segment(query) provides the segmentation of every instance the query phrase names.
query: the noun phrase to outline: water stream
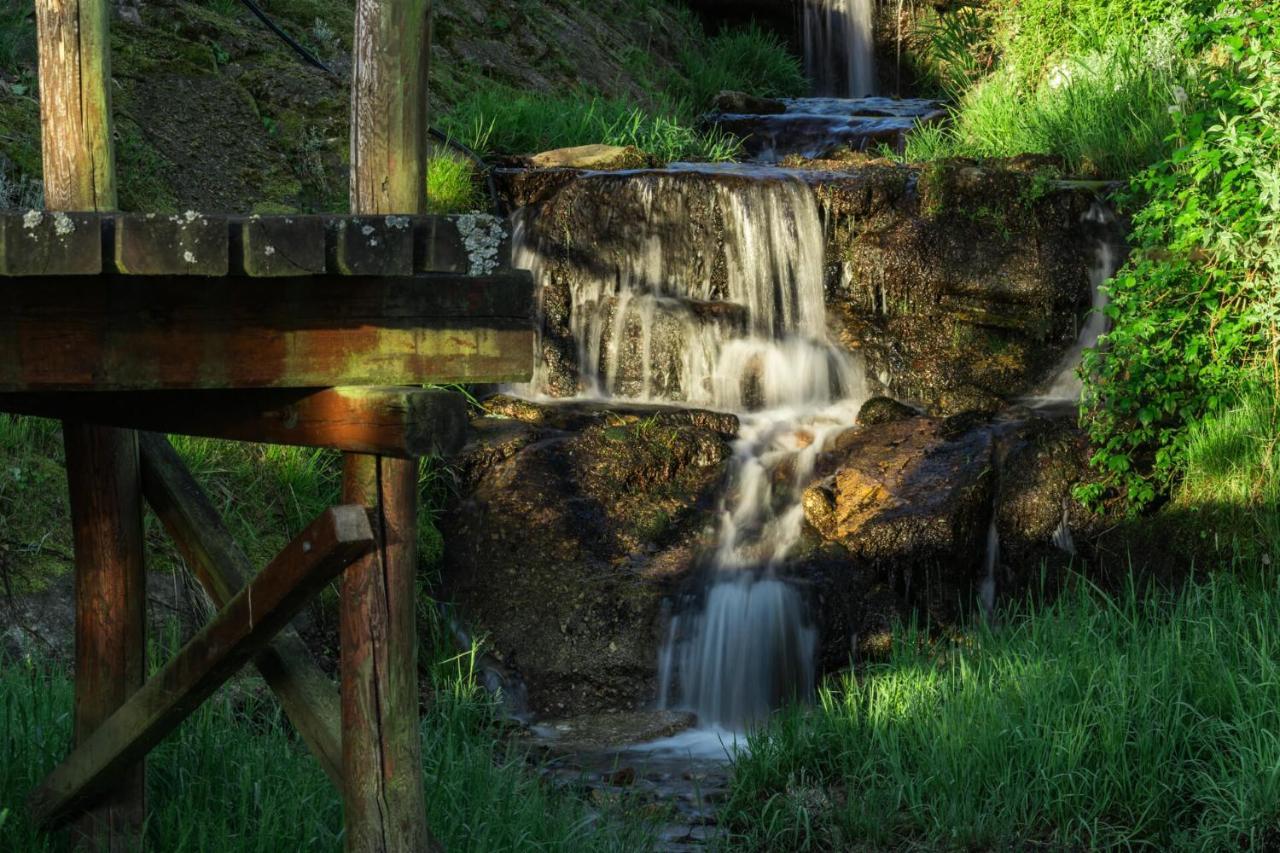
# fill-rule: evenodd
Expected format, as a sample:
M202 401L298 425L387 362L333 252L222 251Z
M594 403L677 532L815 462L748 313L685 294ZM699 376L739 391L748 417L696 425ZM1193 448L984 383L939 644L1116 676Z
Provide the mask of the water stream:
M863 97L876 94L874 51L874 0L804 0L801 19L806 74L812 80L818 95L842 97Z

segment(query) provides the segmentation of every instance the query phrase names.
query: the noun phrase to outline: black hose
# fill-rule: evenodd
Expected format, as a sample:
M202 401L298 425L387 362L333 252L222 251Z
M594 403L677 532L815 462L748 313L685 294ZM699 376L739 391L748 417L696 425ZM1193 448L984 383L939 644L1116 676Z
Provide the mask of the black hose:
M305 62L339 80L340 76L305 47L293 38L277 24L252 0L241 0L244 6L250 10L262 23L283 41ZM458 151L477 165L486 183L494 215L502 216L502 206L492 171L480 155L467 146L452 139L446 134L433 127L428 127L427 132L433 138Z

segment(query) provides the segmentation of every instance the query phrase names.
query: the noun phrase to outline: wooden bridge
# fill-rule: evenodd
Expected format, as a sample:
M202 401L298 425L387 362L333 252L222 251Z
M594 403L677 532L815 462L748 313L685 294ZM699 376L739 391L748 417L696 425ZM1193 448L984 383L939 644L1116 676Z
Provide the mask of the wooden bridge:
M509 269L508 224L488 216L424 217L429 0L358 0L353 74L351 216L222 217L198 211L175 215L115 213L107 0L37 0L45 188L50 210L0 214L0 412L62 418L74 533L76 578L75 743L72 753L30 795L32 814L46 828L71 824L78 842L93 849L130 850L142 842L146 753L247 662L256 666L343 797L348 851L419 851L436 847L426 826L420 758L414 591L418 456L456 449L467 429L464 399L426 384L520 380L531 373L533 288L529 274ZM264 568L252 567L163 432L344 450L343 505L324 512ZM154 677L146 681L142 502L146 498L219 611ZM288 622L320 588L341 577L339 686L323 675Z

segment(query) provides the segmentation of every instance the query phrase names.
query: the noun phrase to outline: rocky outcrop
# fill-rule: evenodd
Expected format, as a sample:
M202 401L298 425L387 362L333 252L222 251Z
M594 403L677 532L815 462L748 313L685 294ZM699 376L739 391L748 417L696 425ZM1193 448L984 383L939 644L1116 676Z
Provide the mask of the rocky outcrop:
M617 146L601 144L591 144L541 152L525 159L529 167L541 169L562 168L593 170L614 170L639 168L655 165L647 155L634 146Z
M490 415L474 420L475 439L458 461L459 487L440 523L447 544L442 572L442 598L455 602L464 621L489 644L498 660L527 683L529 707L537 713L558 715L634 709L653 700L663 600L691 573L723 478L738 420L734 416L704 411L580 404L545 405L501 397L487 403Z
M880 392L941 416L972 410L990 413L1042 386L1071 345L1090 303L1089 271L1099 227L1083 220L1094 198L1088 189L1058 188L1036 173L1013 169L987 169L960 162L915 169L886 164L814 161L783 176L773 169L701 169L655 170L588 178L561 170L507 174L502 181L511 204L527 208L543 292L543 356L552 393L572 394L578 390L570 309L572 288L616 270L616 275L636 275L646 254L645 234L674 235L663 244L681 249L665 259L674 272L659 285L674 297L686 286L722 299L732 267L723 251L727 221L743 214L748 199L768 197L757 189L762 182L801 179L809 184L823 211L826 228L826 310L831 337L866 359L869 375Z

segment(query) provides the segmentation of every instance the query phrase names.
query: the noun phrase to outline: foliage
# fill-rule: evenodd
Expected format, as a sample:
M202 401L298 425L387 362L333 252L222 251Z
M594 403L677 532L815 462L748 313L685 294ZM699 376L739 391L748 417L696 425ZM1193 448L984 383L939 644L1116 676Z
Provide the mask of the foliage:
M996 59L989 16L974 7L960 7L954 14L930 16L921 27L919 33L926 40L930 70L947 96L956 99L992 69Z
M273 698L253 679L237 679L199 709L149 756L149 848L177 853L253 851L271 853L282 850L341 851L341 798L292 730ZM528 770L525 754L505 744L494 708L476 687L467 657L435 661L434 700L421 725L428 822L449 851L632 850L648 846L644 822L610 811L603 817L580 801L546 787ZM0 662L0 849L36 852L67 849L66 837L38 832L27 822L23 799L66 753L71 737L72 689L67 675L34 662Z
M897 631L892 659L824 690L816 709L784 711L750 739L750 751L739 758L725 816L741 846L773 850L890 849L987 850L1036 848L1193 850L1270 849L1280 817L1280 674L1280 582L1220 574L1175 596L1133 588L1113 599L1082 585L1039 613L1007 613L1004 626L978 625L970 637L939 647L909 628Z
M549 149L599 143L622 146L631 145L662 160L698 159L715 161L733 159L739 143L719 131L695 131L683 101L652 113L623 98L606 98L586 91L559 95L534 94L496 85L474 91L441 120L444 131L483 154L510 153L527 154Z
M427 161L427 212L437 214L472 211L484 206L477 182L478 178L474 164L460 155L449 153L437 153Z
M1248 8L1237 2L1223 3L1220 13L1196 25L1193 37L1205 52L1194 88L1184 100L1196 109L1172 109L1179 144L1173 154L1135 177L1124 200L1137 209L1131 241L1137 248L1128 264L1109 285L1112 328L1100 349L1086 354L1085 371L1091 381L1084 419L1098 451L1094 461L1134 508L1145 506L1170 485L1184 463L1189 426L1224 407L1237 393L1244 375L1264 369L1272 383L1280 379L1280 114L1280 7L1273 0ZM1095 499L1103 496L1097 488L1082 496Z
M34 12L31 4L22 0L0 0L0 80L8 72L33 71L36 64L36 46Z
M710 39L704 49L686 52L681 58L688 81L683 87L677 84L678 94L691 103L694 110L706 109L715 95L724 90L742 91L756 96L777 98L801 96L809 88L799 59L788 51L787 47L777 35L752 24L743 29L725 31Z
M1168 152L1166 140L1173 128L1169 107L1174 101L1179 74L1151 62L1137 41L1115 39L1104 53L1087 54L1061 63L1051 77L1027 85L1013 67L1003 67L966 92L952 113L953 125L928 128L909 137L905 158L914 162L951 157L1010 157L1026 153L1060 156L1068 173L1095 176L1123 176L1139 170Z

